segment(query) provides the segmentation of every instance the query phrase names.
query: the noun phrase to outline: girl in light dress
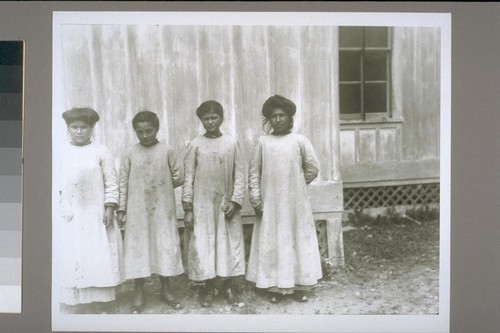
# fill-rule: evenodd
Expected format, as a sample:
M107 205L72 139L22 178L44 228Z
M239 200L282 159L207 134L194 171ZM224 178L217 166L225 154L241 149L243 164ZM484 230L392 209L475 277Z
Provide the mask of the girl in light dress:
M206 132L189 143L184 161L185 177L183 188L182 202L185 213L184 221L188 235L188 244L187 248L188 264L187 270L189 279L199 286L199 301L202 306L207 307L212 305L214 293L214 278L222 279L225 297L230 304L238 304L238 299L233 282L234 278L245 275L245 260L243 232L241 217L239 212L243 203L246 176L245 169L245 163L238 144L233 137L220 133L220 127L224 118L222 105L215 101L210 100L203 103L197 108L196 113L203 125Z
M310 141L302 135L291 132L296 107L294 103L285 97L276 95L269 98L262 107L262 113L265 119L264 124L270 124L272 132L259 138L254 144L249 167L249 189L250 201L257 216L254 227L246 278L260 288L268 292L269 301L273 303L280 301L282 295L293 294L296 301L303 302L307 301L306 291L316 284L322 276L320 255L313 216L307 193L307 185L318 176L318 161Z
M178 160L173 148L168 144L158 141L157 136L159 129L159 119L155 113L148 111L143 111L136 114L132 121L133 128L140 142L126 148L122 161L119 180L119 189L120 195L117 216L118 221L123 225L126 214L124 246L124 270L125 278L134 280L135 289L132 304L132 313L141 313L144 309L146 302L146 296L144 290L145 279L155 274L160 277L161 287L160 298L175 310L180 310L182 306L173 292L171 278L184 273L176 216L174 189L182 184L184 179L182 165Z
M58 217L55 221L55 262L56 280L58 278L60 302L67 305L87 304L91 306L80 306L84 313L107 312L107 303L115 299L115 287L123 281L120 271L122 245L120 232L114 216L114 211L118 204L118 189L117 178L113 160L105 147L92 141L92 135L95 123L100 119L96 111L90 108L74 108L63 113L70 142L62 148L61 159L57 164L59 174L55 181L59 203L57 211Z

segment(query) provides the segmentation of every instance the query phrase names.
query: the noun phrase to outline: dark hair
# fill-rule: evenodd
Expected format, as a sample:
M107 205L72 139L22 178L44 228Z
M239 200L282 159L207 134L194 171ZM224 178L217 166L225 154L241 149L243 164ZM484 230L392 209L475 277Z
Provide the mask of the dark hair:
M282 109L290 118L290 126L289 130L293 128L293 117L296 112L296 105L290 100L280 95L276 94L267 99L263 105L262 109L262 113L264 117L262 123L262 127L265 133L270 133L271 127L269 121L271 114L274 109Z
M296 112L296 105L290 100L280 95L276 94L267 99L263 105L262 109L262 113L265 118L270 118L271 112L275 109L281 109L290 116L294 116Z
M159 130L159 119L156 113L149 111L142 111L138 113L137 113L132 120L132 124L134 129L135 129L138 123L141 122L149 122L157 129L155 130Z
M212 100L210 100L203 102L196 110L196 115L201 119L206 113L213 112L220 116L222 119L224 118L223 113L223 108L221 104L216 101Z
M82 108L73 108L63 113L62 116L68 126L73 122L80 120L86 123L91 126L93 126L99 120L99 116L96 111L88 107Z

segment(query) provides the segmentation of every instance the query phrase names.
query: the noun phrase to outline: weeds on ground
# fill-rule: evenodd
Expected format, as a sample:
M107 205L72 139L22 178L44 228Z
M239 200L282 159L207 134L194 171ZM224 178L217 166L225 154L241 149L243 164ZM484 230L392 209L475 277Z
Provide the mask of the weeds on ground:
M394 266L422 264L434 266L438 265L439 247L439 209L431 208L427 205L419 205L400 213L393 207L387 208L382 215L372 216L366 213L360 208L349 214L347 224L356 228L343 234L345 267L341 269L333 269L325 263L323 264L324 280L332 279L349 281L354 278L360 277L364 280L372 278L380 272Z

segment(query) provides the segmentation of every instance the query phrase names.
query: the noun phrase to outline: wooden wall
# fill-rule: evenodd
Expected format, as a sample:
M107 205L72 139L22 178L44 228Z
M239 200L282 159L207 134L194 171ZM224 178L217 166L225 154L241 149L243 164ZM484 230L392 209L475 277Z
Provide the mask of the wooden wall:
M181 158L188 141L203 133L201 124L195 114L196 107L205 100L215 99L225 107L225 119L221 132L236 136L248 156L254 140L263 133L261 111L262 103L272 94L280 94L293 100L298 106L294 130L307 136L311 141L320 159L319 187L312 189L316 211L341 210L342 201L339 154L338 100L336 91L338 74L337 27L261 26L150 26L101 25L63 26L61 37L61 62L62 82L60 110L54 110L54 117L60 117L61 112L73 107L91 106L100 113L102 119L96 126L95 139L110 148L117 162L126 146L137 142L130 121L138 111L146 109L158 113L160 120L159 140L166 140L177 149ZM57 135L64 140L66 128L61 125ZM325 198L331 198L326 205L321 204ZM331 188L324 184L333 184Z
M392 117L357 122L351 121L341 123L341 163L344 186L352 187L432 182L439 181L440 97L440 34L438 28L420 28L394 27L393 38L391 105Z

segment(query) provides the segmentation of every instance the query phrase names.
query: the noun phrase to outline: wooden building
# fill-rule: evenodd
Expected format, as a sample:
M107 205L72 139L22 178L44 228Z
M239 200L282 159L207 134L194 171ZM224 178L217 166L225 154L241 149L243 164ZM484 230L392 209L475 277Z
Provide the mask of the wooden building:
M294 100L298 109L294 122L294 130L310 138L320 160L320 176L310 187L311 202L316 219L327 223L318 223L323 255L333 261L342 260L341 233L339 228L344 204L343 189L370 189L390 185L399 186L439 182L439 30L428 28L340 28L332 26L245 26L67 25L61 31L60 63L60 84L56 92L60 109L54 110L55 124L61 112L73 107L91 106L100 113L102 119L96 126L95 139L110 148L117 162L126 146L137 142L130 122L137 111L148 110L156 112L160 118L159 139L167 141L176 148L180 156L191 139L203 133L201 124L195 114L196 107L206 99L218 100L226 108L222 131L238 138L248 156L254 139L263 134L261 108L264 101L273 94L280 94ZM250 224L253 213L247 202L242 210ZM61 130L54 134L54 140L66 138L61 118ZM180 204L177 215L182 216ZM54 148L57 157L57 144Z

